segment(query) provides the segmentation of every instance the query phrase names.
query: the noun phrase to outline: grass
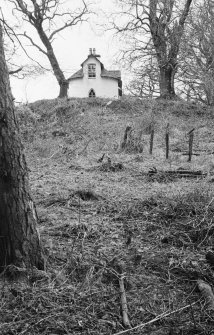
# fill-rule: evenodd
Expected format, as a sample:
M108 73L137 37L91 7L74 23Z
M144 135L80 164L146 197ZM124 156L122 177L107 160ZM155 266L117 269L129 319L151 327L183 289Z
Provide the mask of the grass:
M158 170L183 168L209 170L212 165L213 111L197 105L180 102L153 101L130 98L125 98L121 101L114 101L106 106L106 101L99 99L80 99L40 101L20 108L16 111L20 121L20 129L30 170L30 182L39 217L39 229L46 259L46 272L32 270L20 279L9 281L2 277L0 283L0 334L53 334L114 334L125 331L122 320L119 279L123 273L130 322L132 327L149 322L165 312L170 314L140 329L131 330L126 334L169 334L174 335L213 334L213 316L207 310L203 299L197 289L197 280L201 279L213 286L213 273L205 258L207 251L213 249L214 209L213 186L210 176L202 180L174 179L149 179L147 173L154 165ZM135 152L135 146L129 148L128 152L119 150L127 124L133 127L135 134L141 134L143 153ZM198 150L201 156L194 156L191 163L187 163L187 157L180 152L188 148L186 133L195 127L194 150ZM170 160L165 160L164 135L166 124L170 122ZM149 130L152 122L155 126L154 152L149 156ZM173 314L169 313L188 305L189 307ZM99 161L105 152L103 160Z

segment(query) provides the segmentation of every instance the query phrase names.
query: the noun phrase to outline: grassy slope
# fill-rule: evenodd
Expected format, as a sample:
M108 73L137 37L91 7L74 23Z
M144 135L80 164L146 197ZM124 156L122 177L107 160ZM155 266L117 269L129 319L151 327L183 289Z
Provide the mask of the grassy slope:
M199 294L195 289L197 278L203 279L212 284L213 275L205 261L205 253L213 245L213 185L209 180L169 180L162 178L151 180L146 174L153 165L162 170L182 168L209 170L212 166L212 155L214 138L213 111L197 105L180 102L153 101L126 98L107 106L105 100L72 99L68 101L58 100L40 101L19 108L17 112L29 167L32 190L38 212L40 233L47 257L47 277L30 278L28 283L11 289L6 284L2 292L2 308L0 322L0 334L114 334L123 330L120 305L120 292L116 274L125 273L125 285L130 321L133 326L149 321L164 312L169 312L189 304L195 304L183 312L176 313L144 328L144 334L208 334L213 327L213 319L206 312ZM133 146L126 152L121 152L120 145L127 124L132 126L135 138L141 136L144 151L140 154L135 152ZM192 163L187 163L187 157L181 154L188 148L187 133L195 127L194 150L201 156L194 156ZM122 163L123 169L115 172L109 171L106 156L103 163L97 162L104 152L115 163ZM165 161L164 134L167 123L170 123L170 159ZM148 155L150 124L155 124L154 156ZM93 199L81 199L85 194L94 195ZM129 333L142 335L142 328Z

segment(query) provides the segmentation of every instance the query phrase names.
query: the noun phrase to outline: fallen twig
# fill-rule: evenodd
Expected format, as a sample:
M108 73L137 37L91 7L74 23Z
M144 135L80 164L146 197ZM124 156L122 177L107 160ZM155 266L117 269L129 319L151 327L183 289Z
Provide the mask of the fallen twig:
M192 157L193 155L196 156L200 156L200 154L196 153L192 153ZM183 156L189 156L189 153L182 153Z
M198 301L197 302L185 306L171 312L165 312L161 314L155 318L145 323L143 323L132 328L128 329L125 330L114 334L112 335L119 335L127 333L140 328L144 328L144 327L153 323L157 321L173 314L177 313L195 305Z
M34 327L44 321L51 318L51 317L56 318L56 316L59 316L63 314L61 313L60 313L53 315L49 315L37 321L36 323L27 325L27 328L19 334L22 335L26 333L29 329Z
M130 328L131 327L128 316L128 310L126 296L124 285L124 277L122 274L120 278L119 277L119 282L121 297L121 304L123 320L123 325Z

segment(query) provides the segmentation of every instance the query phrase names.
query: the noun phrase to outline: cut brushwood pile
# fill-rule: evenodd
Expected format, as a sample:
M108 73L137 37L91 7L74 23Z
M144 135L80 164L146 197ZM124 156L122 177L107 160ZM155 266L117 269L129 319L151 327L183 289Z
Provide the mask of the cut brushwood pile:
M160 181L165 180L163 181L169 180L173 180L179 178L195 178L193 179L201 178L199 179L207 177L207 173L204 172L199 170L196 171L183 169L173 170L168 170L164 171L159 170L159 172L156 167L154 167L149 170L148 175L152 179Z
M124 167L122 163L111 162L113 161L108 157L107 156L107 160L103 163L102 164L99 169L101 170L99 171L110 172L116 172L124 169Z

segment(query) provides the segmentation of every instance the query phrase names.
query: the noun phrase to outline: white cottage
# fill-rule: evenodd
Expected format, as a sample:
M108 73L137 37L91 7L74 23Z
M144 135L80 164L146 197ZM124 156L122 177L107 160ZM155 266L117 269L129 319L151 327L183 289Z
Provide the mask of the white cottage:
M96 97L111 98L116 99L122 96L122 87L121 72L113 70L109 71L105 69L103 63L99 60L100 56L96 54L96 50L90 48L88 57L81 65L82 68L71 76L68 80L69 82L69 97L78 97L82 98L87 97Z

